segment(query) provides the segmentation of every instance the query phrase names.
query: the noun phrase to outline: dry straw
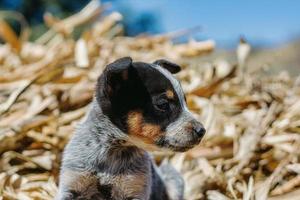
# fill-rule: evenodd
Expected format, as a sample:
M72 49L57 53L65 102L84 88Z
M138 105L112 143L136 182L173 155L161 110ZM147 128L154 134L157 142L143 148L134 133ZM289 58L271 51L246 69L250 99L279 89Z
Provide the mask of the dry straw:
M183 175L186 182L185 199L208 199L221 200L230 199L257 200L267 199L276 200L300 198L300 166L299 162L300 150L300 95L299 80L294 80L284 73L272 77L258 76L259 72L251 73L246 70L250 47L243 39L237 51L238 65L233 65L225 60L198 64L199 57L205 55L214 49L214 42L210 40L201 42L193 41L182 44L172 44L172 38L177 37L180 33L152 36L126 37L122 35L122 26L117 22L123 19L118 12L103 17L102 12L105 8L96 0L90 2L82 11L61 21L50 14L45 14L45 22L50 30L33 42L26 41L26 37L18 38L12 29L4 20L0 20L0 36L7 42L0 47L0 199L52 199L57 190L57 180L62 150L71 136L75 126L84 115L92 98L95 83L104 66L115 59L125 56L131 56L134 60L145 61L153 61L159 58L167 58L182 65L184 69L177 76L181 81L187 96L188 105L209 130L202 144L186 153L169 155L155 154L158 162L164 159L174 165ZM72 34L75 28L84 24L89 26L77 41L73 39Z

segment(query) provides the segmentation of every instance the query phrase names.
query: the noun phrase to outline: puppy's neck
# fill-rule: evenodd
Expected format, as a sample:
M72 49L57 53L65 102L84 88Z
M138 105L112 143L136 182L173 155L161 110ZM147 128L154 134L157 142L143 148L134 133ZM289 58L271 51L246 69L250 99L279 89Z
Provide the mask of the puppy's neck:
M95 98L91 104L91 105L90 109L84 122L84 124L88 126L95 135L95 137L103 139L104 138L109 138L109 141L115 142L119 141L121 143L128 140L128 135L123 132L111 122L109 118L102 112L101 108Z
M128 135L124 133L113 124L102 112L100 107L96 101L93 101L91 105L90 109L85 119L78 128L75 135L72 147L77 148L79 142L82 145L89 144L84 147L84 152L79 152L81 159L84 157L86 162L90 163L89 166L93 168L90 170L103 171L104 169L115 173L119 171L123 171L130 166L135 166L134 163L148 156L144 150L133 145L128 144Z

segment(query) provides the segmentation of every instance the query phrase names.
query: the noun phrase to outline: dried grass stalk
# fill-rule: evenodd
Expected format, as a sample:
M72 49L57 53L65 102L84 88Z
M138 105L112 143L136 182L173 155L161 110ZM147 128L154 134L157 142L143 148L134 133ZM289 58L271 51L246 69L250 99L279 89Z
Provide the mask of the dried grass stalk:
M255 76L247 71L247 58L251 48L244 42L237 52L239 63L235 65L225 60L212 61L206 64L199 64L199 57L214 50L214 41L192 41L182 44L174 44L171 39L183 34L187 34L192 30L187 30L163 35L130 37L122 36L122 27L117 22L123 18L119 13L112 13L97 20L106 6L101 6L98 1L93 0L80 12L65 19L58 19L50 14L44 15L49 30L36 41L30 42L18 39L5 21L0 20L0 34L7 43L0 46L0 199L52 199L57 191L57 183L62 150L71 136L76 125L84 116L93 97L95 82L105 65L120 57L130 56L135 60L150 62L160 58L167 58L185 67L177 76L186 92L188 105L199 120L203 121L208 131L202 144L183 154L154 154L157 161L169 162L181 172L186 182L185 198L189 200L198 199L242 199L246 200L261 199L296 199L299 195L299 168L300 101L299 79L294 79L283 73L276 76ZM74 28L95 21L82 35L77 41L70 36Z

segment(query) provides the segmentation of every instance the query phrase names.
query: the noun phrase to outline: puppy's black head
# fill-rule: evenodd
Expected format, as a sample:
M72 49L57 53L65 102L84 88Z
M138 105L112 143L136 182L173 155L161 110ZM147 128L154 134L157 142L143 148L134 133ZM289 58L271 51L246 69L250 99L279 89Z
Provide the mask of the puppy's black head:
M199 143L205 132L203 125L194 118L187 108L183 91L179 83L170 73L176 73L180 71L180 66L165 60L158 60L151 64L140 62L132 62L132 58L126 57L118 60L108 65L98 80L96 91L96 98L103 112L111 121L116 126L125 133L138 145L142 147L155 147L166 148L177 151L184 151Z

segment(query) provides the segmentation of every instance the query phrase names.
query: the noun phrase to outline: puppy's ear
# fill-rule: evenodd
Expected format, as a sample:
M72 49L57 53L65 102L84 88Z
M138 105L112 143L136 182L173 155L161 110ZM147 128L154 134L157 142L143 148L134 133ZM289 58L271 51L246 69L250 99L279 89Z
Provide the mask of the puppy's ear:
M160 60L155 60L157 61L153 62L153 64L159 65L164 68L168 70L170 73L174 74L178 73L181 69L182 68L178 65L169 61L162 59L158 59Z
M129 57L124 57L122 58L121 58L108 65L107 66L105 71L106 91L110 97L114 92L115 92L119 90L126 81L128 81L129 77L130 70L132 67L132 59Z
M107 65L107 71L109 76L112 76L118 74L123 74L128 72L129 67L131 67L132 63L132 58L128 57L124 57L119 59ZM126 78L125 76L124 78Z

